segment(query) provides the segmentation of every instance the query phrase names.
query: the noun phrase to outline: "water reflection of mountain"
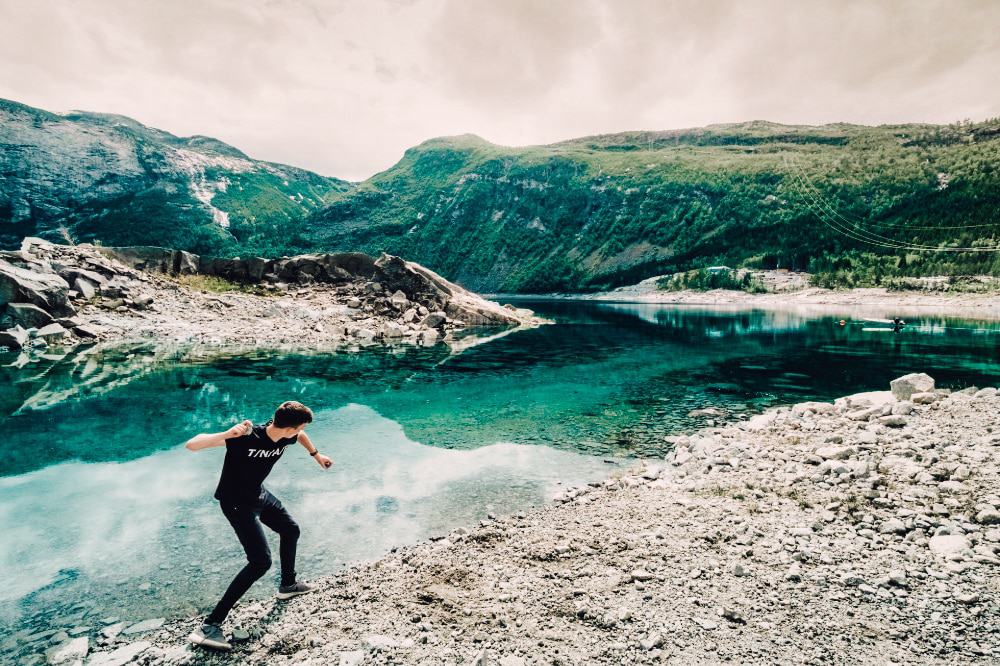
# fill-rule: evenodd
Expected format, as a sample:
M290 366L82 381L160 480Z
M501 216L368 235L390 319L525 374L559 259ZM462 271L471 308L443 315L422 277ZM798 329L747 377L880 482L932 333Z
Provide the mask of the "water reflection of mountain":
M193 432L220 429L244 417L263 421L280 400L299 399L321 412L352 403L364 404L399 424L411 440L438 447L471 448L499 442L540 443L598 453L653 455L663 452L663 434L697 424L685 414L694 408L713 404L734 411L759 409L776 402L830 398L847 393L886 386L889 379L913 370L928 371L944 385L1000 382L999 326L933 318L917 321L902 335L865 332L859 323L840 327L835 319L762 311L721 312L664 306L552 302L531 305L560 323L457 346L372 348L358 352L322 353L145 345L122 347L98 345L0 367L2 425L16 445L0 463L0 475L16 474L74 458L92 461L128 460L177 445Z

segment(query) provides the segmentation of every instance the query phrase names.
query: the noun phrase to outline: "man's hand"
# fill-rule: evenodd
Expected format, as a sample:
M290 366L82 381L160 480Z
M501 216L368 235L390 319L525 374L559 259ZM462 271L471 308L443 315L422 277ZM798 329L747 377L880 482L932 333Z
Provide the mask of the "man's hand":
M325 469L329 468L333 465L333 461L328 457L322 454L323 453L319 453L314 457L319 465Z
M250 420L245 420L240 423L233 426L226 431L226 439L248 435L252 430L253 425Z

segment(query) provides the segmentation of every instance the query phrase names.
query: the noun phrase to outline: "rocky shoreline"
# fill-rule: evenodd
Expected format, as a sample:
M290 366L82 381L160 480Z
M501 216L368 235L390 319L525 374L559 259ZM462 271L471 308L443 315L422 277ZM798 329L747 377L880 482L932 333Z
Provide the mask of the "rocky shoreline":
M533 326L544 322L528 310L487 301L419 265L388 254L375 259L360 253L305 255L281 259L209 259L185 252L147 247L110 248L88 245L59 245L28 237L19 251L0 253L0 348L36 351L90 341L150 341L273 346L288 345L313 348L404 342L424 344L453 340L466 328Z
M665 460L647 463L603 481L564 491L551 506L507 517L490 516L478 523L319 580L321 591L289 602L251 601L238 606L227 624L238 643L234 653L214 654L186 645L185 638L198 619L114 625L65 641L49 651L49 661L104 666L115 664L469 664L515 666L527 664L740 663L872 664L1000 663L1000 432L994 424L1000 401L997 388L940 390L927 375L910 375L893 382L892 389L779 408L744 421L673 437L674 452Z
M994 289L982 292L949 291L944 289L946 279L928 280L930 287L926 290L891 290L884 288L829 289L810 286L806 281L789 279L786 283L767 282L770 290L765 294L720 289L705 291L690 290L672 291L661 290L655 285L661 277L653 277L636 284L602 292L587 294L562 294L516 295L520 298L583 300L692 306L708 306L714 308L791 310L804 314L842 314L846 316L865 316L882 319L894 316L949 316L995 320L1000 319L1000 294ZM495 294L497 298L515 295Z

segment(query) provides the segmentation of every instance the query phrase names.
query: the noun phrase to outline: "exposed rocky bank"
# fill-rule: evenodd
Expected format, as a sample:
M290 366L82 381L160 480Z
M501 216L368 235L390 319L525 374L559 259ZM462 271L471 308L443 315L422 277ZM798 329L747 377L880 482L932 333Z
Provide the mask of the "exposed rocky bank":
M692 290L670 291L660 289L657 284L664 276L651 277L636 284L593 294L568 294L561 297L591 300L740 308L754 308L842 313L847 316L865 316L882 319L893 316L946 315L982 319L1000 319L1000 293L996 279L989 276L968 277L963 284L965 290L951 287L948 278L912 278L915 285L911 290L893 290L881 287L842 289L828 289L810 285L806 274L781 271L755 271L754 274L767 289L765 294L722 289L704 291Z
M85 659L87 664L484 664L510 666L529 664L741 663L880 664L1000 663L1000 432L995 424L1000 401L997 388L942 391L924 374L894 380L893 389L776 409L746 421L671 438L676 450L666 459L560 495L551 506L513 516L495 517L319 580L320 592L286 602L248 602L237 607L226 626L239 643L232 654L213 654L184 644L197 618L138 626L120 623L65 641L49 651L50 661Z
M19 251L0 252L0 345L9 349L38 349L95 340L147 340L317 347L399 341L427 344L450 338L466 327L510 327L542 323L530 311L485 300L421 266L387 254L376 259L360 253L305 255L280 259L211 259L185 252L151 247L108 248L89 245L59 245L28 237Z

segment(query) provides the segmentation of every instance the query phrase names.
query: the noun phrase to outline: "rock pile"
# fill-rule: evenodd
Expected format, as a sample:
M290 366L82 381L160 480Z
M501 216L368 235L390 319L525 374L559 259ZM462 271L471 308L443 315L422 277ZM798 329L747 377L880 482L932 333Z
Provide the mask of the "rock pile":
M699 664L730 663L881 664L1000 663L1000 432L995 425L1000 399L996 388L950 391L936 388L931 377L907 378L909 400L885 390L778 409L745 422L674 437L675 451L669 458L596 483L562 492L551 507L507 517L486 516L480 523L420 544L397 549L382 559L321 580L321 590L274 611L274 602L249 602L237 608L231 620L244 639L233 656L204 655L183 644L196 619L166 623L137 656L143 664L228 663L357 664ZM106 648L136 650L120 640ZM913 395L930 395L926 402L912 402Z
M28 237L19 252L0 252L0 346L10 349L35 348L97 338L125 340L139 338L225 343L325 345L403 340L430 344L460 328L475 326L512 326L541 323L528 311L487 301L418 265L387 254L377 259L358 253L306 255L269 261L261 258L211 259L180 251L148 247L109 248L86 245L63 246ZM228 288L217 294L189 287L186 276L215 278Z

